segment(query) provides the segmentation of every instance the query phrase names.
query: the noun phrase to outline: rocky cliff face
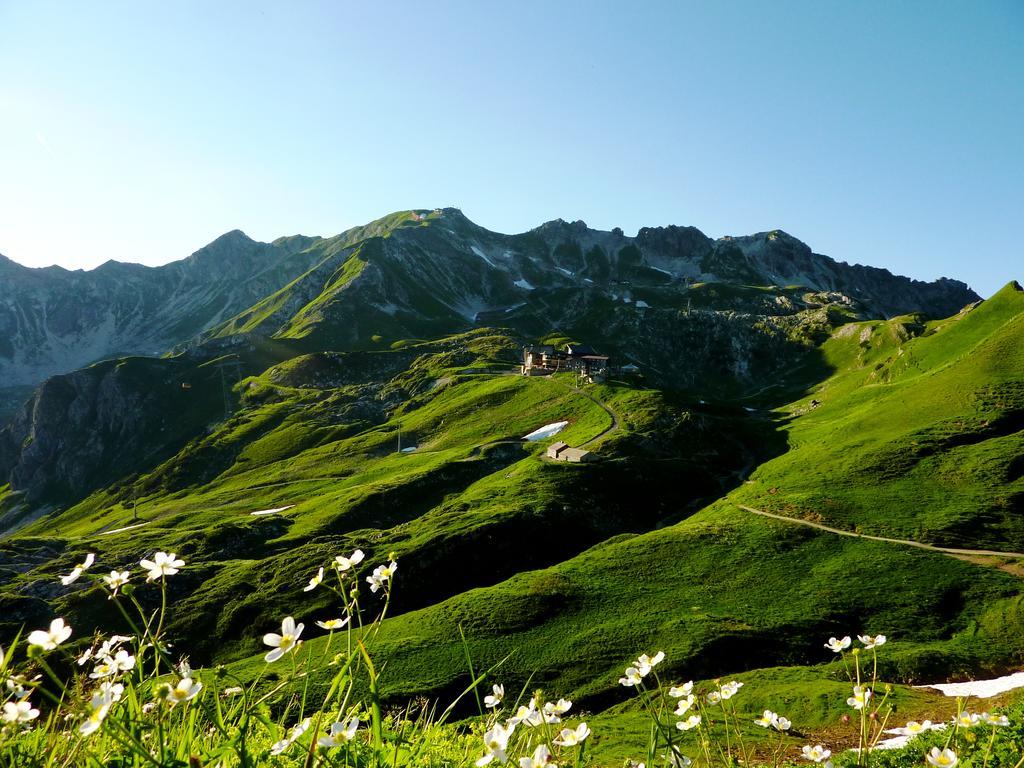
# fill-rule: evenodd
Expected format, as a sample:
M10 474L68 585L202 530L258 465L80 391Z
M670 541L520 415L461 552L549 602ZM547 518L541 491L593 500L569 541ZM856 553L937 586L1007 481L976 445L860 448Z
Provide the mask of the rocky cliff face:
M302 254L318 238L283 238L272 243L257 243L237 230L224 235L186 259L156 268L110 261L92 271L70 271L57 267L30 270L0 256L0 380L3 386L34 385L49 376L64 373L102 359L127 354L156 355L248 307L309 268L316 255Z

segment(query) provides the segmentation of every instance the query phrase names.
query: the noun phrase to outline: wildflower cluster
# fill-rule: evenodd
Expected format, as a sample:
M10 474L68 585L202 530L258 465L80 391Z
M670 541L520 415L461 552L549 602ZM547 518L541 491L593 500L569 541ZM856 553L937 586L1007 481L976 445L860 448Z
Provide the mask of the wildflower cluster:
M94 637L86 646L61 616L0 652L0 680L4 681L0 719L0 753L12 765L214 765L393 766L431 765L439 762L426 755L439 744L460 743L461 754L446 757L443 764L516 765L520 768L582 767L595 737L586 721L570 716L575 704L564 698L549 699L539 691L510 703L504 684L494 683L479 701L482 719L463 736L451 728L438 736L456 706L494 671L475 674L470 660L471 685L439 716L429 705L384 717L380 692L380 671L374 659L375 642L388 609L399 563L394 555L361 573L365 555L359 549L318 566L301 590L329 590L339 598L330 615L307 618L313 629L289 615L261 638L266 648L262 673L247 683L222 668L194 671L186 658L173 659L164 635L169 580L187 566L176 553L157 552L139 562L145 583L133 582L132 569L115 569L101 576L90 575L96 559L91 553L59 579L64 586L86 582L121 611L130 633ZM666 655L661 651L630 660L617 682L634 693L653 725L645 759L632 767L751 766L767 752L773 768L794 763L833 768L833 745L806 743L786 714L768 708L757 713L742 709L744 683L737 680L662 684ZM879 686L877 653L887 642L885 635L863 635L856 648L851 637L829 638L824 647L841 657L852 687L846 702L856 727L857 748L840 762L866 768L884 733L908 740L923 764L941 768L988 765L998 732L1011 724L1005 713L968 711L961 705L951 722L914 721L889 729L891 686ZM134 590L159 589L159 609L145 610ZM310 679L328 677L323 697L312 703ZM304 642L319 629L326 633L315 651ZM757 727L765 731L757 746L748 743ZM71 679L62 679L54 670L70 668ZM68 648L78 640L75 656Z
M516 762L515 755L520 754L518 761L520 768L555 768L571 749L575 753L571 758L576 765L581 761L585 744L591 732L585 721L573 727L552 728L562 723L562 717L572 709L572 702L564 699L538 704L542 699L539 691L527 703L517 706L513 715L502 720L505 687L497 683L485 698L485 706L493 711L483 735L483 754L474 763L479 768L495 761L501 764Z

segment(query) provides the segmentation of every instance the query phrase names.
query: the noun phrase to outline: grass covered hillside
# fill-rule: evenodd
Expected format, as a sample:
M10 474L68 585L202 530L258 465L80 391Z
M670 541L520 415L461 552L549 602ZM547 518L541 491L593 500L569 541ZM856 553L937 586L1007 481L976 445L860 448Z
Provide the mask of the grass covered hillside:
M735 498L751 506L849 530L965 548L1024 552L1024 291L1013 282L991 298L945 320L928 322L912 316L843 326L821 349L835 373L799 400L778 410L788 446L785 454L759 467Z
M658 391L616 382L578 389L573 377L527 378L514 374L511 361L519 346L506 334L480 331L440 341L401 344L391 351L307 355L288 360L239 383L240 405L234 414L148 472L128 478L21 529L2 546L9 569L2 597L6 632L57 609L96 626L117 619L109 604L49 586L50 575L91 551L106 562L132 562L154 549L172 549L188 557L192 566L174 586L186 610L176 613L168 629L204 663L230 660L258 649L262 626L291 609L292 593L310 577L309 568L336 550L359 547L380 557L393 550L404 558L409 586L396 597L395 610L409 610L511 577L522 570L549 566L620 533L644 531L687 515L737 482L740 471L774 445L771 425L744 418L742 410L717 412ZM553 464L542 457L547 442L522 442L522 436L548 423L569 422L556 438L595 450L603 461L586 465ZM323 598L312 595L307 610L316 611ZM643 486L646 502L637 504L637 487Z
M362 550L359 583L390 556L402 564L388 582L388 619L347 636L374 646L371 678L344 678L351 696L395 708L422 697L445 704L457 698L481 669L514 692L540 687L602 717L611 736L593 739L595 754L619 762L624 738L636 737L638 709L618 677L638 654L664 650L663 679L745 678L764 682L758 705L782 696L813 730L827 735L845 710L824 700L848 684L845 668L822 646L827 637L867 631L890 636L877 673L888 682L911 684L1009 671L1024 662L1020 509L1024 294L1016 285L941 322L914 315L860 322L849 305L795 290L714 289L741 302L801 297L797 324L771 331L804 351L792 368L760 385L720 389L706 369L687 388L655 389L644 376L582 384L571 374L523 378L516 369L524 339L512 331L484 328L426 339L379 340L374 347L308 351L284 336L215 338L203 356L188 353L151 364L165 375L166 404L153 428L176 423L192 395L205 404L187 440L180 429L156 454L126 473L25 523L0 543L0 634L5 642L60 615L76 628L67 648L82 651L93 631L137 632L104 591L58 580L91 552L102 569L127 568L158 551L177 553L187 565L172 579L131 592L143 615L156 610L164 637L196 666L258 690L265 717L288 719L295 701L331 700L339 686L330 631L315 624L336 613L338 595L315 582L336 556ZM267 666L265 638L287 615L306 625L303 658L325 660L300 675ZM555 439L596 452L597 462L578 464L550 461L544 451ZM893 701L917 715L937 703L902 687ZM377 615L379 594L347 607L355 623ZM535 442L523 436L558 421L564 429ZM2 487L0 506L21 505L21 492ZM560 344L574 337L561 329L537 338ZM243 375L221 376L220 364L234 359ZM474 710L468 696L450 713L459 719ZM944 552L921 544L1002 552Z

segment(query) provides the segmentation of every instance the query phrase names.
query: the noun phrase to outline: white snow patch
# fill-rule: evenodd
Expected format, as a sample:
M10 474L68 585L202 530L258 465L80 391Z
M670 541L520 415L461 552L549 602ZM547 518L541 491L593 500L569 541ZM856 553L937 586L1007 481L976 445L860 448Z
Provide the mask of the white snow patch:
M293 504L277 508L268 509L264 510L254 511L250 513L253 516L265 516L275 514L286 510L296 506Z
M521 278L513 282L513 284L520 288L527 290L533 290L536 288L531 284L524 278Z
M569 421L561 421L546 425L524 436L522 439L529 441L539 441L553 436L559 432L568 425Z
M592 279L588 278L583 278L584 282L592 284L595 282Z
M884 731L887 734L896 734L889 738L881 740L875 745L874 749L888 750L889 749L898 749L906 746L916 736L910 736L903 734L903 728L891 728ZM945 730L947 726L943 723L937 723L930 726L929 730Z
M145 521L142 522L119 528L102 532L100 535L109 535L118 533L134 529L148 524L153 521Z
M481 249L474 245L471 245L471 250L488 264L492 267L497 268L497 265L493 262L485 255Z
M746 406L745 405L742 409L748 412L756 412L756 409L752 407Z
M937 684L917 687L924 688L933 688L938 690L948 697L965 697L972 696L980 698L989 698L1008 691L1024 687L1024 670L1013 674L988 680L980 680L955 683Z
M635 303L636 307L641 308L648 308L650 305L646 302L642 300L637 300Z
M509 313L514 311L524 306L526 306L527 302L522 302L506 309L504 313Z
M632 301L633 300L629 297L623 297L623 302L627 304L631 303Z
M418 446L411 446L403 448L402 448L400 452L403 453L410 453L416 451L418 448Z
M647 265L654 270L670 276L675 277L676 274L668 270L657 267L652 265Z
M557 269L565 274L570 277L574 277L574 273L562 267L557 267Z

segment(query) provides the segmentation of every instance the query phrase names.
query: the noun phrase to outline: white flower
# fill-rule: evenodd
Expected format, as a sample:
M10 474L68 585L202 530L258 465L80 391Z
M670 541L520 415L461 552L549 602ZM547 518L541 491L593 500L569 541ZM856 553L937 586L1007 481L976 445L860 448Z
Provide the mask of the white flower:
M556 715L560 715L564 714L570 710L572 706L572 702L561 697L557 702L547 702L544 706L545 713L551 713Z
M850 647L852 641L850 636L844 636L841 640L831 636L825 646L825 647L836 653L838 653Z
M109 575L102 576L102 579L115 596L121 587L128 583L130 579L130 575L129 571L120 571L112 570Z
M713 691L707 694L707 702L711 705L715 705L719 704L722 700L722 694L718 691Z
M163 697L173 705L182 702L187 701L195 697L203 687L201 682L194 681L190 678L181 678L177 684L173 686L170 683L164 684L165 692Z
M25 679L20 675L10 677L6 681L6 686L10 695L17 699L23 699L28 697L31 691L24 686Z
M691 730L700 724L702 718L698 713L690 716L685 720L677 722L676 725L677 729L684 731Z
M802 747L802 753L805 759L817 763L821 763L828 759L832 753L821 745L806 745Z
M951 768L959 763L956 753L948 748L941 749L938 747L933 747L930 752L926 755L927 762L938 768Z
M737 693L744 684L742 682L732 681L720 686L722 699L727 700Z
M555 764L549 762L551 759L551 754L547 745L542 743L534 751L532 757L522 757L519 761L520 768L545 768L549 766L556 768Z
M312 590L322 583L324 576L324 568L320 567L316 575L310 579L308 585L302 589L307 592Z
M791 727L791 721L787 718L780 715L773 724L773 727L778 731L783 732L788 731Z
M670 688L669 693L670 696L676 698L681 698L689 696L692 692L694 682L690 681L681 686L674 686Z
M97 693L100 696L108 703L114 703L118 701L122 698L124 691L124 685L120 683L114 683L110 681L104 681L100 683Z
M620 684L626 687L630 687L635 686L641 683L642 679L639 669L633 666L625 668L624 676L619 679Z
M516 715L508 720L508 724L511 728L521 722L531 727L535 727L540 725L544 722L544 718L542 714L537 708L537 704L536 699L532 698L527 705L520 705L517 710Z
M94 679L105 677L129 671L135 667L136 659L128 651L121 649L113 656L105 655L89 676Z
M674 745L671 749L672 750L670 755L662 755L662 758L674 768L688 768L692 765L692 760L681 753Z
M152 561L144 559L140 561L140 565L147 571L147 581L155 581L167 576L176 575L185 564L183 560L178 559L176 553L156 552Z
M591 731L585 722L580 722L575 729L565 728L561 730L558 738L553 741L554 744L561 746L575 746L580 744L590 735Z
M985 722L986 724L996 726L1009 726L1010 722L1007 716L991 713L984 712L980 715L979 719Z
M658 651L654 657L650 657L646 654L641 655L636 662L636 666L641 676L644 677L658 664L665 659L665 655L663 651Z
M973 727L979 723L981 719L979 715L967 712L963 712L953 719L953 723L959 727L964 728L969 728Z
M72 633L71 627L65 624L63 618L56 618L50 622L49 630L36 630L31 632L28 636L27 640L30 645L37 646L45 650L53 650L59 645L68 639Z
M238 686L232 686L225 688L222 692L221 696L228 697L238 695L243 693L243 688Z
M864 645L865 649L872 649L880 646L886 643L887 639L885 635L879 635L873 636L865 634L866 635L858 635L859 641Z
M394 560L387 565L380 565L375 568L371 576L367 577L366 581L370 584L371 592L375 593L385 586L391 579L397 569L397 564Z
M351 741L354 737L357 731L360 721L358 717L354 717L345 722L334 722L330 727L328 736L318 738L318 744L323 747L332 748L340 746Z
M286 734L285 738L275 743L271 746L270 753L274 756L282 753L286 750L300 737L308 730L311 722L311 718L306 718L291 728Z
M692 693L683 698L679 699L674 714L679 717L683 716L688 712L695 702L695 697Z
M345 627L349 621L349 617L344 618L330 619L323 621L316 621L315 623L322 628L333 631Z
M857 710L863 709L870 699L872 695L872 691L864 686L854 686L853 691L853 696L847 700L847 704Z
M773 726L777 723L779 717L778 714L770 710L765 710L762 717L755 719L755 724L765 728Z
M296 624L293 618L289 616L282 621L282 634L270 633L265 634L263 640L264 644L273 648L265 656L266 662L272 662L278 660L287 652L294 649L297 645L298 639L305 626L301 623Z
M340 571L348 571L364 560L364 554L361 549L356 549L349 557L339 556L335 556L334 567Z
M496 684L492 686L492 693L485 696L484 703L487 708L493 708L500 705L504 697L504 689L503 685Z
M92 697L90 703L90 712L86 719L81 723L78 730L81 735L90 735L99 729L103 721L109 712L112 701L111 697L101 692L96 692Z
M933 725L929 719L922 722L912 721L907 722L905 727L897 729L902 736L914 737L931 729Z
M502 764L507 763L508 759L505 753L509 738L514 730L514 726L507 729L497 722L491 729L484 734L484 744L485 754L474 763L479 768L488 764L496 758Z
M93 553L88 553L83 563L75 566L69 575L60 577L62 584L66 586L74 582L92 565L95 560L95 557Z
M3 706L3 721L14 724L20 724L27 723L39 716L39 710L32 707L31 703L25 700L14 702L6 702Z

